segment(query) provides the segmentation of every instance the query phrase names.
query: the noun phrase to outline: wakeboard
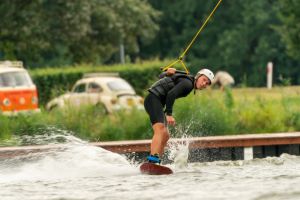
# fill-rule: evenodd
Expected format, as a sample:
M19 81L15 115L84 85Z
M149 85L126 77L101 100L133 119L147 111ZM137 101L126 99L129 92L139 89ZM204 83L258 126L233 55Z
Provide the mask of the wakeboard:
M165 166L160 165L152 163L147 162L143 163L140 167L140 170L142 174L155 175L166 175L171 174L174 172L171 169Z

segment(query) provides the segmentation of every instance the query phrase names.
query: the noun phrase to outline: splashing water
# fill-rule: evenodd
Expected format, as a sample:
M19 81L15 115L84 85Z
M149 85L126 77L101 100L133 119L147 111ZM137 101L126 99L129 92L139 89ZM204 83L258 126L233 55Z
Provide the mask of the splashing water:
M165 200L197 199L220 200L230 200L234 199L255 200L300 199L300 190L298 186L300 180L300 157L284 154L278 158L257 159L246 161L221 161L202 163L187 163L188 149L188 137L184 135L182 144L169 144L170 148L169 155L170 159L174 160L174 164L168 165L176 171L173 175L153 176L139 174L138 166L132 164L123 156L105 150L98 147L91 146L86 142L66 133L54 132L32 137L26 135L26 141L35 143L44 142L45 136L50 144L63 143L62 147L45 152L35 153L28 155L0 161L0 200L17 200L21 199L36 200L49 199L53 200L64 199L88 200L105 199L113 200L126 199L133 200L161 198Z
M175 127L175 128L171 130L171 135L176 138L180 137L180 141L173 142L169 141L168 144L168 149L167 151L168 159L174 162L174 166L177 171L186 168L188 164L189 148L189 138L191 138L191 136L189 136L190 128L194 122L194 120L192 120L187 123L180 124Z
M178 170L186 168L188 163L189 149L189 145L188 136L184 135L183 135L180 142L169 142L168 145L169 148L168 149L167 156L168 154L168 159L174 161L175 169Z
M138 173L138 170L127 161L125 157L115 153L110 152L101 148L92 146L85 142L71 135L62 135L51 135L25 136L26 140L36 144L41 142L42 140L44 145L46 140L50 144L56 144L63 140L64 144L59 146L59 147L46 152L34 153L28 155L6 160L0 163L0 183L3 182L26 181L72 179L80 177L93 177L119 175L129 175Z

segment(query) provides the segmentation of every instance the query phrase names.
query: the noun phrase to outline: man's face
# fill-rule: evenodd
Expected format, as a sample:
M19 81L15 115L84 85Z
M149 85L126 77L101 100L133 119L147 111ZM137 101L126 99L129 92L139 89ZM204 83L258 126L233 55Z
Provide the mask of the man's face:
M210 80L204 75L203 75L199 77L196 82L196 89L201 89L199 90L204 89L209 85L210 85Z

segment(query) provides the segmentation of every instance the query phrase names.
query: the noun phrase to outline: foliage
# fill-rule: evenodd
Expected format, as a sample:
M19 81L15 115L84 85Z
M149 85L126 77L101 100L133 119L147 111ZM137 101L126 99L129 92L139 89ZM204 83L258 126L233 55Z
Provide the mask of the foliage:
M266 133L294 131L300 131L299 87L295 88L277 88L272 90L262 89L236 89L231 91L223 92L216 90L206 90L176 101L174 109L174 116L177 123L176 128L170 128L172 137L181 137L182 135L195 136L225 135L234 134ZM131 140L132 139L150 139L152 136L152 129L146 112L142 110L133 110L129 112L124 111L115 113L111 115L106 115L91 106L87 106L76 109L55 110L49 113L44 111L35 115L11 117L0 116L0 144L11 145L18 144L16 137L21 137L29 135L58 134L65 132L71 133L80 138L91 141Z
M10 1L0 1L0 42L0 59L17 59L25 61L26 66L30 68L53 66L57 67L83 65L87 62L86 66L115 63L119 61L118 51L120 44L124 44L128 60L135 62L139 60L158 58L162 59L178 57L219 0L188 0L184 1L158 0L145 1L141 0L125 0L121 1L113 0L68 1L60 0L40 0L36 1L12 0ZM274 84L293 85L300 83L299 22L300 3L296 0L274 0L270 1L252 0L233 0L231 1L223 1L215 14L201 33L187 55L185 59L190 70L194 73L203 67L208 67L215 71L224 70L232 74L239 86L264 86L266 81L266 65L270 60L274 63Z
M236 0L232 1L223 1L213 17L203 30L186 56L186 60L191 71L195 72L203 66L213 69L213 71L222 70L228 71L235 79L237 84L252 86L264 86L266 81L266 66L269 61L274 62L274 83L280 83L279 77L291 80L291 84L299 84L300 65L299 50L299 9L300 3L296 0L283 1L277 0L272 1L246 0ZM153 42L148 45L142 44L143 53L141 57L146 58L150 55L158 55L162 58L169 57L175 58L179 56L218 1L219 0L207 1L202 0L198 1L190 0L173 2L169 0L164 1L156 0L151 1L151 3L155 8L163 13L160 23L161 28ZM290 50L290 54L297 55L292 58L288 56L285 49Z
M139 139L150 138L151 134L151 127L146 115L145 112L138 110L133 110L130 112L122 111L109 115L99 112L91 106L86 106L77 109L73 108L63 110L55 110L50 113L44 111L40 113L28 116L26 115L19 115L12 118L4 116L0 116L1 121L0 136L0 141L8 140L16 136L22 137L23 136L48 134L51 128L51 134L61 134L61 132L65 132L72 133L83 139L95 141L105 141L131 139ZM66 130L68 131L61 131Z
M280 1L278 2L279 6L278 12L279 18L282 22L282 25L276 27L278 32L279 32L283 40L286 45L287 53L291 56L297 59L300 59L299 51L300 47L300 34L299 36L300 28L300 2L296 0L288 0L284 1Z
M138 40L149 42L153 37L158 29L156 22L160 13L153 9L146 1L140 0L125 0L121 1L111 0L92 0L88 1L82 0L73 1L55 0L24 1L20 0L0 1L0 26L2 27L0 33L0 59L17 59L22 60L30 67L44 66L67 65L78 63L101 63L112 57L114 53L118 51L120 43L125 44L127 53L135 53L139 51L138 46Z

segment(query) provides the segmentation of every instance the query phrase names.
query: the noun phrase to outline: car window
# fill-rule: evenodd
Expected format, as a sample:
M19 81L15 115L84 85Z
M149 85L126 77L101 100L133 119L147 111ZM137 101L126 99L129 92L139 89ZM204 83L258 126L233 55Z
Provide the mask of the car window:
M125 81L121 80L116 80L118 81L112 81L107 83L108 87L113 91L117 91L130 90L132 91L133 90L131 86Z
M77 93L81 93L86 92L86 88L84 87L87 85L83 84L81 84L77 85L74 89L74 92Z
M103 91L103 90L100 85L96 84L98 83L93 83L93 82L89 84L88 87L88 92L95 93L99 93Z
M29 75L27 72L23 71L24 72L12 72L4 73L0 74L0 87L8 87L25 86L29 86L33 85L33 84Z

